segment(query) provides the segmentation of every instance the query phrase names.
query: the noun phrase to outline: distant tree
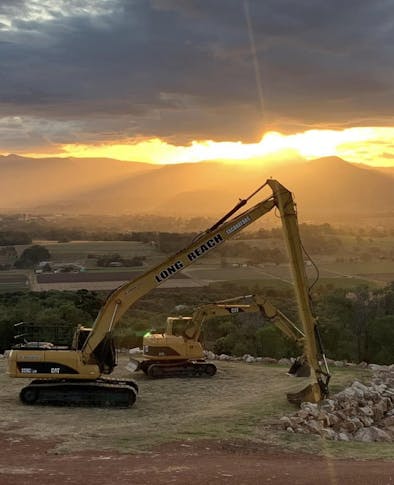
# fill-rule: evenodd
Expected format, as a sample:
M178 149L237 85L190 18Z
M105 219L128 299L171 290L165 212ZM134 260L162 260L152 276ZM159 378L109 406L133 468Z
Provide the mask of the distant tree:
M32 240L30 235L26 232L20 231L9 231L0 231L0 246L5 246L20 245L31 244Z
M242 257L247 258L249 263L252 264L271 262L278 264L288 261L287 260L286 254L278 248L270 248L264 249L249 245L249 244L243 241L240 241L233 244L225 245L218 250L221 257Z
M5 246L7 247L2 247L0 250L0 255L4 257L6 257L10 259L17 259L18 255L17 256L17 252L14 246Z
M113 253L115 254L110 254L104 255L98 258L96 264L101 267L107 267L109 266L111 262L121 262L121 256L117 253Z
M22 253L19 259L15 262L14 266L17 268L32 268L41 261L45 261L50 259L50 254L47 248L43 246L39 245L34 245L25 249Z
M368 349L371 360L378 363L389 365L394 362L394 315L386 315L375 319L370 326L369 331L369 335Z
M118 263L123 266L126 267L143 266L143 261L147 258L144 256L135 256L132 258L123 258L117 253L113 253L115 254L110 254L97 257L97 263L96 261L97 266L102 267L107 267L111 266L111 263Z
M146 258L145 256L134 256L133 258L127 259L122 258L121 263L126 267L134 267L143 266L143 263Z
M70 344L72 335L77 324L91 325L98 313L103 303L97 293L86 290L80 290L76 292L51 290L47 292L26 292L4 293L0 294L0 353L16 343L14 337L16 332L14 325L20 322L28 322L28 331L27 340L36 340L49 341L60 344Z
M57 242L60 243L66 243L70 242L70 238L67 236L61 236L58 240Z
M258 349L258 354L265 357L270 357L277 358L294 356L298 353L296 349L294 349L294 352L289 354L289 344L280 333L277 328L272 325L266 325L256 331L256 342Z
M7 349L8 349L15 343L14 336L15 334L13 325L8 322L3 313L0 319L0 353L3 353ZM4 309L0 306L1 310ZM13 322L16 323L18 322Z
M385 288L373 291L366 287L356 288L352 291L336 290L321 298L317 311L319 318L323 342L329 357L358 362L363 361L381 364L390 364L394 362L394 336L393 332L394 326L394 284L392 283Z
M160 250L166 253L171 253L180 250L187 245L190 244L196 235L195 233L170 233L160 232L158 235L158 242Z

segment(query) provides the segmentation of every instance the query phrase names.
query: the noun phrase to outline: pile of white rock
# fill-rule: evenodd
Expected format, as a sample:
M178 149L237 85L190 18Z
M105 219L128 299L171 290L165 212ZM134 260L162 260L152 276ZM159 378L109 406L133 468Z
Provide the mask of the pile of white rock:
M293 364L296 358L283 358L277 359L270 357L256 357L249 354L244 354L242 357L238 356L234 356L222 353L223 354L216 354L211 351L204 351L204 356L209 360L234 361L243 361L247 363L254 363L259 362L265 364L276 364L280 365L289 366ZM387 368L387 366L382 366L374 364L368 364L364 362L357 364L351 362L343 361L338 361L331 359L326 359L329 367L356 367L365 369L376 370Z
M390 366L377 366L370 383L365 385L357 381L353 382L351 386L318 404L302 403L300 410L291 416L282 417L280 421L281 426L289 432L306 433L312 433L328 439L343 441L348 441L352 440L366 442L379 441L394 442L394 365Z
M293 363L295 359L286 359L288 358L277 359L269 357L255 357L249 354L245 354L241 357L237 357L226 354L216 354L211 351L204 351L205 357L209 360L234 361L243 361L247 363L255 363L257 362L265 364L276 364L289 366Z

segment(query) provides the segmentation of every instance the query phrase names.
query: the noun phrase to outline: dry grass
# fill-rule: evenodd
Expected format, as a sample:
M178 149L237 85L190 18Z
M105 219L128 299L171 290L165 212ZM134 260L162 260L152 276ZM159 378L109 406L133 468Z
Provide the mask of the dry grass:
M17 379L10 379L2 372L0 376L0 403L2 410L1 430L35 438L56 439L59 443L55 451L62 452L79 449L116 449L120 451L145 451L158 444L176 441L209 439L222 440L249 440L300 451L329 454L333 456L351 456L367 458L378 455L384 457L393 454L393 445L381 444L366 444L330 443L311 436L289 434L280 430L276 423L282 415L291 413L294 409L286 400L286 392L295 392L306 385L305 380L287 376L283 367L254 364L219 362L217 375L213 378L190 379L182 378L158 380L151 380L139 373L134 375L140 387L140 394L136 403L131 409L99 409L44 407L25 406L18 401L18 392L25 382ZM333 382L336 388L342 387L356 377L360 379L365 378L365 372L355 369L341 369L334 374ZM117 375L128 375L124 368L128 360L124 355L116 372ZM0 364L4 368L4 360Z

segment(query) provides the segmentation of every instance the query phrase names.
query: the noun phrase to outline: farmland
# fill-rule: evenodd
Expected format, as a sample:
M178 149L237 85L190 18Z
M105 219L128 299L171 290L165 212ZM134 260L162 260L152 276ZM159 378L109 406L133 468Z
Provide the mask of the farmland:
M152 259L160 255L160 252L152 245L134 241L75 241L66 243L51 241L34 241L34 244L44 245L49 251L54 262L74 262L86 265L89 261L89 255L93 254L98 255L102 255L110 253L119 253L122 257L143 256ZM19 246L19 252L26 248L26 246Z
M9 271L5 272L0 272L0 292L4 292L21 291L29 289L30 285L28 276L22 271Z
M81 273L55 274L51 273L36 275L30 270L0 272L0 291L11 291L28 289L27 279L32 290L63 289L112 289L123 282L133 278L164 260L166 256L154 244L131 241L79 241L64 243L58 243L51 241L34 241L48 248L51 255L51 262L55 264L74 263L86 269ZM378 286L394 280L394 262L391 255L391 245L394 241L392 237L379 238L369 241L362 240L356 252L357 237L343 236L343 247L333 254L312 254L313 259L319 270L320 283L346 287L367 283ZM265 263L250 262L247 257L222 255L220 251L207 256L182 272L182 277L178 274L175 281L170 280L164 284L171 287L202 286L219 281L240 281L263 284L267 282L282 287L290 284L291 278L288 264L284 262L278 263L269 262ZM134 268L99 268L96 264L96 258L107 254L118 254L123 258L144 257L143 266ZM283 240L272 239L254 239L242 241L253 247L266 249L276 247L285 252ZM311 282L316 278L316 270L310 263L306 268ZM227 241L224 247L236 248L239 241ZM17 246L19 255L26 246ZM369 258L360 259L360 254L367 254Z

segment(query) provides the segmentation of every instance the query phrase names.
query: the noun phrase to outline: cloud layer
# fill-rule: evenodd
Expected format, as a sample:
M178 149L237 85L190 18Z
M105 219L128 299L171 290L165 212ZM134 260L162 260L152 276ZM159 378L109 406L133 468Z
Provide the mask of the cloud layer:
M214 0L207 2L194 0L2 0L0 7L0 152L50 147L62 143L96 143L158 136L173 143L187 143L194 139L258 141L268 129L291 132L315 128L338 128L356 126L394 125L394 0L313 0L264 0Z

